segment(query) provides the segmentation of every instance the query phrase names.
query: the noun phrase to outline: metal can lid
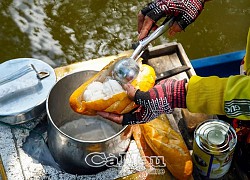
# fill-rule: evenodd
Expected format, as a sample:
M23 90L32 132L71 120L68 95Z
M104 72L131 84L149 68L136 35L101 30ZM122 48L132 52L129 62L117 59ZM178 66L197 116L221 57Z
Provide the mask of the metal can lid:
M215 154L217 155L222 153L226 153L231 151L234 149L237 142L237 136L235 131L231 125L221 120L215 119L210 119L212 120L207 120L198 125L194 133L194 137L197 144L201 149L210 154Z
M19 124L35 118L43 112L45 112L45 102L48 95L51 89L54 85L56 81L56 76L54 70L51 66L44 62L40 60L32 58L19 58L17 59L13 59L5 62L0 65L0 121L11 124Z

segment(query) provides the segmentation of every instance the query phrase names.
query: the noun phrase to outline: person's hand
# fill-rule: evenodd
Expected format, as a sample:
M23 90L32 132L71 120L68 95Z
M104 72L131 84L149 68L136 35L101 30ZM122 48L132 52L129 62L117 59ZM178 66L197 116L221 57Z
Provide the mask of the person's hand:
M134 86L129 83L123 85L123 89L127 92L127 94L131 100L134 100L134 96L135 96L137 90Z
M123 115L116 114L112 113L104 112L99 111L98 113L97 111L97 115L103 116L102 117L112 121L118 124L122 124L123 119Z
M112 113L104 112L97 112L97 114L116 123L118 124L122 124L123 120L123 115L116 114ZM131 100L134 100L135 94L137 90L134 86L129 83L123 85L123 89L127 92L127 94Z
M112 121L122 125L135 124L145 123L152 120L156 118L161 114L165 113L169 114L173 112L173 108L186 108L186 80L165 79L161 81L150 90L146 92L141 91L131 87L133 85L128 84L124 87L128 94L131 94L134 99L135 103L139 105L139 108L129 113L121 115L111 113L103 112L97 112L97 114Z
M205 0L183 0L179 1L175 0L156 0L153 2L149 3L146 7L142 9L138 15L138 32L139 34L138 39L140 40L146 37L151 30L155 30L157 27L156 22L160 19L167 16L167 17L174 16L174 21L175 21L171 27L170 27L168 32L169 36L173 36L177 33L182 31L183 30L190 24L195 21L203 9Z

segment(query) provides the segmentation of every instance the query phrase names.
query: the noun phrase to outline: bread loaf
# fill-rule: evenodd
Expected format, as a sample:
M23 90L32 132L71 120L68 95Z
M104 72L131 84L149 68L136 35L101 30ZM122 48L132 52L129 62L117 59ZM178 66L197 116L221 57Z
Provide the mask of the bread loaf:
M99 72L87 81L80 85L71 95L69 100L71 108L76 112L81 114L88 115L95 115L97 111L101 111L110 112L118 114L123 114L128 112L134 109L137 105L127 96L126 91L122 89L121 85L115 80L112 79L112 71L115 63L125 57L120 58L115 60L111 62L106 66ZM153 87L155 82L156 77L154 69L150 65L143 64L139 61L140 72L136 79L131 82L132 85L138 89L143 90L141 91L146 91Z
M164 161L168 169L172 174L176 178L182 180L187 179L192 175L193 165L189 151L180 133L173 130L165 114L164 114L150 122L145 124L141 124L140 127L147 143L157 156L164 156Z

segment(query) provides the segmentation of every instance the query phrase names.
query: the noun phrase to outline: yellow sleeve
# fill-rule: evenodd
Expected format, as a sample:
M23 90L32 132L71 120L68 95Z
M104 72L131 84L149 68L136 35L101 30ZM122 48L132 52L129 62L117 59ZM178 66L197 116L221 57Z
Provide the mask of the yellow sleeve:
M187 107L190 112L197 113L215 114L220 115L225 114L224 109L224 95L226 87L227 82L228 78L220 78L216 76L204 77L196 76L192 76L188 84L186 101Z
M246 70L246 74L249 75L250 75L250 27L249 30L247 38L246 53L244 59L244 67L243 65L245 72Z
M238 76L231 76L229 77L225 92L224 98L225 108L225 112L228 117L235 118L242 120L250 120L250 76L240 75L236 75Z
M236 118L242 120L250 120L250 76L242 75L238 75L234 76L231 76L227 78L220 78L216 76L204 77L196 76L192 76L188 84L186 101L187 107L190 112L197 113L215 114L220 115L225 115L231 118Z

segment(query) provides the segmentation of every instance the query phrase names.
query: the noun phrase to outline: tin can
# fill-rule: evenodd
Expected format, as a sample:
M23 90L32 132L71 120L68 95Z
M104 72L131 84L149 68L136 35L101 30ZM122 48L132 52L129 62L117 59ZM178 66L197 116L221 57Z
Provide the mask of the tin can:
M237 138L236 133L232 126L224 121L215 119L210 119L212 120L207 120L198 125L194 133L193 152L192 156L194 165L201 175L207 178L212 179L220 178L227 173L231 165L232 160L235 147L237 142Z

